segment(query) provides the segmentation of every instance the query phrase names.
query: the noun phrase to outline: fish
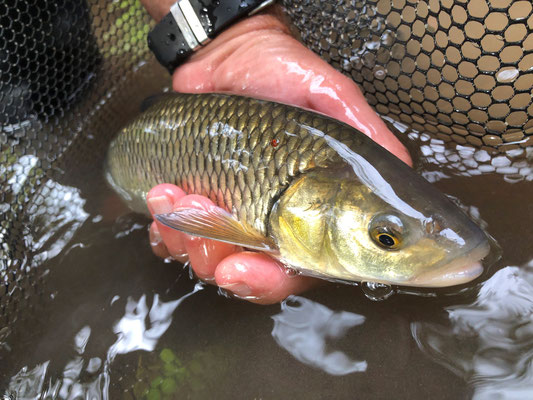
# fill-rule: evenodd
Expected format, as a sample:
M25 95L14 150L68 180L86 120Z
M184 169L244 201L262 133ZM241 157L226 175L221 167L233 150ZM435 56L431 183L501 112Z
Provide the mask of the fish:
M106 177L110 184L132 209L149 215L145 200L149 189L160 183L175 183L188 193L207 196L218 206L208 211L186 208L155 216L161 223L188 234L230 243L266 253L302 274L343 282L373 282L390 285L437 288L467 283L484 272L480 262L489 252L488 236L460 208L402 161L351 126L319 113L279 103L227 94L191 94L169 93L153 103L118 133L109 146L106 163Z

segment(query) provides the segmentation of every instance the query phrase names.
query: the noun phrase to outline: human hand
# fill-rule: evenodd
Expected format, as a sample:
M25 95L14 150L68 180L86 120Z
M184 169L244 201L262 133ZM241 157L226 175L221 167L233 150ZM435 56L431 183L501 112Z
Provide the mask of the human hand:
M274 15L258 15L240 22L221 34L206 46L191 56L188 62L179 67L173 74L173 89L180 92L196 93L209 92L227 92L272 100L307 108L323 113L354 126L404 161L411 164L408 152L387 128L383 121L369 106L355 83L337 71L289 35L287 27ZM161 257L172 257L183 262L188 259L198 278L214 283L238 296L257 303L266 304L280 301L289 295L301 292L317 284L318 280L301 276L291 276L280 263L264 254L244 251L236 246L207 239L189 236L155 222L150 227L150 237L154 252ZM147 196L148 206L152 214L167 213L178 207L208 207L213 204L209 199L196 195L187 195L175 185L164 184L154 187ZM144 0L145 5L154 18L159 19L167 13L172 1L159 2Z

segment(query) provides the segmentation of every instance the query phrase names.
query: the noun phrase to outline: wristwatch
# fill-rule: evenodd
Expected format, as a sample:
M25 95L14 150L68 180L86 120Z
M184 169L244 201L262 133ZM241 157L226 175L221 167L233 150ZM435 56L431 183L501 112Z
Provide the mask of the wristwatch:
M272 4L275 0L179 0L171 6L170 11L154 28L148 35L148 46L155 55L158 61L172 74L175 68L185 61L192 53L200 48L228 27L241 18L254 14Z

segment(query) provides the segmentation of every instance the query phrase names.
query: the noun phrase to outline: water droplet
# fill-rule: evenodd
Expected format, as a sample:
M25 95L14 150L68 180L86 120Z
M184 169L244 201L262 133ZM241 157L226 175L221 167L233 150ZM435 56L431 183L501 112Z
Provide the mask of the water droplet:
M494 157L491 161L491 164L495 167L507 167L511 165L511 161L505 156L496 156L498 157Z
M195 278L195 274L189 261L186 261L183 265L183 269L188 271L189 277L192 280L196 279Z
M517 78L519 74L519 70L515 68L511 67L507 68L505 68L500 70L496 75L497 80L498 82L507 83L512 82Z
M374 69L374 75L376 78L381 80L384 79L387 73L385 69L381 66L376 66Z
M395 39L395 37L393 33L389 31L386 31L382 34L381 39L381 43L386 46L390 46L394 43Z
M369 50L376 50L380 48L381 44L381 42L376 40L377 41L373 41L367 42L365 43L365 47Z
M299 275L299 272L296 270L292 268L288 267L286 267L285 270L286 275L292 278Z
M233 298L233 295L228 291L220 287L218 287L218 294L221 296L228 298Z
M371 300L376 301L380 301L385 300L391 296L395 292L390 285L380 283L372 282L362 282L361 286L365 296Z

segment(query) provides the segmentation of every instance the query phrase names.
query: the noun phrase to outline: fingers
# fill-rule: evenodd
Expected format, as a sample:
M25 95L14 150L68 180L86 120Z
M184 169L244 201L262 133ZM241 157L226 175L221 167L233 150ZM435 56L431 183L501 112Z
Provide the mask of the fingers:
M189 260L194 271L199 278L208 281L213 281L217 265L226 257L238 250L235 245L189 235L183 235L183 242L185 246L186 252L189 256ZM213 202L205 197L197 195L190 195L180 198L175 204L175 208L186 208L188 207L206 210L215 206Z
M175 185L167 184L161 184L153 188L147 195L147 205L152 217L156 214L164 214L173 211L176 202L187 194ZM156 230L161 239L164 243L168 254L175 259L184 263L187 259L187 251L185 245L185 235L173 229L166 226L155 220L154 224L156 228L151 229L153 237L157 240ZM163 253L160 246L153 250Z
M359 88L353 81L332 67L315 54L289 35L285 25L272 15L259 15L247 19L235 25L192 56L188 62L175 70L173 77L173 87L176 91L197 93L202 92L228 92L273 100L311 109L325 114L351 125L367 135L408 164L413 165L408 152L367 102Z
M319 280L301 276L290 276L282 265L265 254L246 251L230 255L221 261L216 270L215 277L217 285L231 292L237 296L259 304L271 304L281 301L291 294L297 294L317 285Z
M150 230L150 240L154 253L159 256L166 257L170 256L181 262L189 261L192 268L199 278L206 281L214 281L215 270L219 262L229 255L237 251L237 246L221 242L185 234L166 226L155 220ZM205 210L216 205L207 198L197 195L186 195L184 191L174 185L168 184L161 184L153 188L147 195L147 203L152 216L171 212L176 209L191 207Z

